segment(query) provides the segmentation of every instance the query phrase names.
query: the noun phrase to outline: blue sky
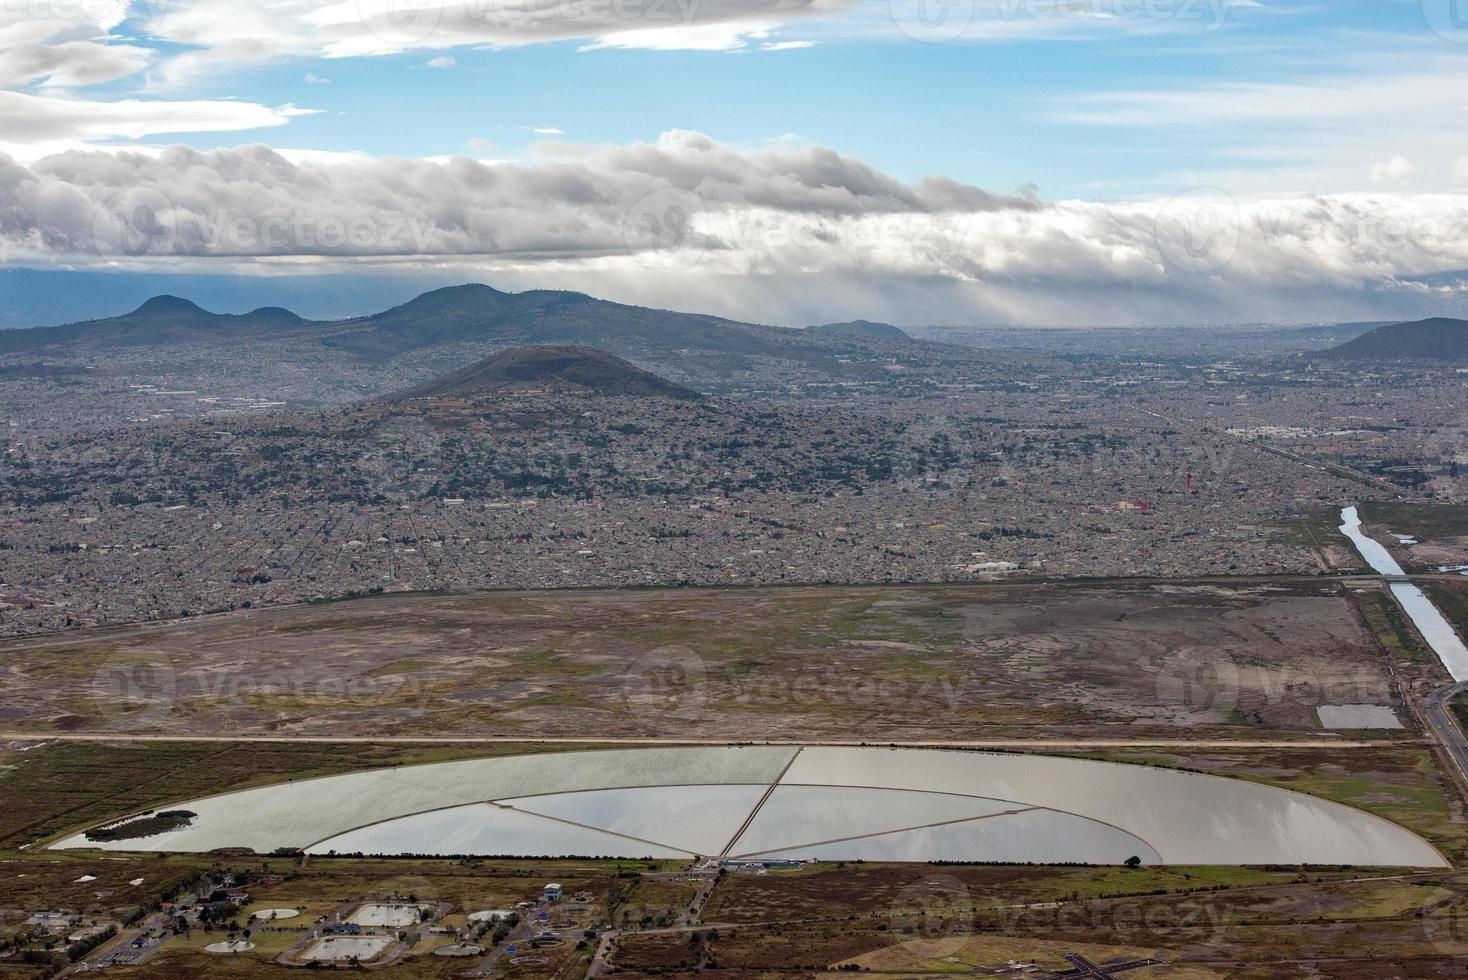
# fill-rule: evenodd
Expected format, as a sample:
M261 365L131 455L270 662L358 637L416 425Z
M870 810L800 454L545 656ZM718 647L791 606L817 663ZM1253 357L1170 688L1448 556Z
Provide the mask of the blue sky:
M0 234L0 264L33 267L82 262L139 271L250 275L353 274L369 260L402 273L548 284L588 280L621 297L657 301L667 242L654 241L654 261L625 262L639 202L660 191L693 196L700 262L682 262L678 295L723 311L752 305L773 318L821 312L789 304L803 277L893 277L891 308L932 295L928 318L1065 321L1100 305L1113 319L1169 321L1225 303L1227 318L1297 318L1307 309L1456 308L1468 239L1450 220L1402 245L1393 223L1456 215L1468 182L1468 0L361 0L100 0L83 6L58 0L46 20L0 12L0 150L28 175L16 195L39 203ZM311 203L323 186L358 186L379 225L401 212L433 223L408 249L373 243L346 256L306 234L263 248L256 230L221 245L221 218L259 222L309 209L311 221L359 218L346 193L325 211ZM145 203L171 226L145 254L108 255L92 241L99 221L56 203L65 190L126 225ZM1226 262L1171 261L1169 235L1215 218L1221 206L1236 225ZM76 153L115 155L127 147L162 162L80 163ZM478 161L479 172L443 172L454 155ZM277 165L237 149L254 143L279 153ZM966 187L961 204L925 177ZM213 154L183 159L169 145Z
M1208 176L1244 169L1269 175L1318 165L1294 133L1350 134L1359 117L1190 125L1122 126L1079 119L1115 92L1209 93L1236 84L1331 86L1340 75L1400 74L1417 63L1468 62L1468 48L1432 34L1421 2L1284 0L1218 9L1221 0L1157 0L1162 16L1147 16L1145 0L1082 0L1082 10L1114 12L1111 18L1054 17L1054 0L1007 0L1019 13L994 32L979 30L984 11L1003 12L1006 0L977 4L970 31L947 43L921 43L900 32L885 3L784 23L773 37L816 44L808 48L761 52L756 41L734 51L585 50L585 38L507 48L470 44L358 58L293 57L198 74L184 84L142 84L158 96L245 100L271 106L292 103L319 111L281 128L246 130L228 140L262 139L282 146L416 156L474 153L470 140L488 140L496 157L524 158L534 142L619 143L654 139L667 128L694 129L733 144L756 145L782 137L838 148L906 180L933 174L1004 189L1035 182L1047 196L1104 197L1181 190ZM1384 145L1379 153L1331 161L1311 187L1306 174L1274 185L1277 190L1337 190L1368 181L1371 166L1400 151ZM219 135L177 133L177 140L202 148L221 144ZM1451 172L1421 175L1424 186L1449 186ZM121 29L145 36L146 18L132 17ZM119 95L140 86L132 77L109 87ZM446 54L456 63L446 70L425 67ZM165 57L188 48L151 41Z

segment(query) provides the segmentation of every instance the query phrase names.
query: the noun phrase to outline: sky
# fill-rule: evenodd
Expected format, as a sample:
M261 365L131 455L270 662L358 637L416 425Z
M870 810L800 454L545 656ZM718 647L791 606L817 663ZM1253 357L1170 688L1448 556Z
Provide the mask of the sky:
M289 297L313 315L346 314L384 292L474 280L509 288L573 288L614 299L788 324L863 317L907 324L1312 322L1468 312L1468 0L273 0L0 0L0 267L28 274L0 276L0 322L52 322L140 288L182 281L230 310Z

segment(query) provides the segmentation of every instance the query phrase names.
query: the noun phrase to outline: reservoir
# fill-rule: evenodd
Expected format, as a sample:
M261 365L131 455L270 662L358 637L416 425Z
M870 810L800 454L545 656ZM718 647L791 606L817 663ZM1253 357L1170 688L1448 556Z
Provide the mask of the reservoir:
M263 855L282 847L318 855L694 858L1082 864L1121 865L1134 856L1146 864L1213 865L1265 864L1444 868L1446 860L1431 844L1404 828L1360 809L1261 783L1157 767L1063 757L930 749L790 745L608 749L527 754L369 770L250 788L187 803L192 821L142 838L93 840L80 833L51 845L58 849L190 853L243 846Z

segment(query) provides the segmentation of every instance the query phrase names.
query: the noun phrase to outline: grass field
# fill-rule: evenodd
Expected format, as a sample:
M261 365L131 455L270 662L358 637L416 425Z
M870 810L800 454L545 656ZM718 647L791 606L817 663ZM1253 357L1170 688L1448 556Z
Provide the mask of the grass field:
M1428 666L1439 663L1437 657L1425 644L1409 623L1399 604L1382 588L1355 590L1351 596L1353 603L1375 639L1387 653L1399 662Z
M1421 573L1434 572L1440 566L1468 563L1468 505L1392 501L1388 502L1369 502L1362 505L1361 511L1369 534L1385 545L1406 571ZM1416 544L1401 545L1393 534L1405 535L1415 539Z
M720 966L759 969L781 964L838 964L911 976L923 971L995 970L1011 960L1036 960L1054 968L1059 951L1080 951L1104 963L1136 956L1154 956L1167 962L1151 976L1234 977L1251 962L1274 965L1259 976L1452 976L1468 946L1457 923L1468 909L1468 879L1452 872L1381 882L1346 869L1300 871L1296 869L1176 869L1107 873L1095 869L851 866L822 866L761 878L735 877L721 886L705 916L714 922L741 921L747 925L720 928L707 950ZM686 952L669 936L619 943L618 965L665 966ZM1349 960L1322 973L1303 972L1286 964L1337 955Z
M1361 515L1366 522L1413 536L1423 543L1436 542L1468 535L1468 507L1461 505L1421 502L1387 501L1366 501L1361 506Z
M1349 540L1340 531L1340 515L1338 509L1321 509L1308 512L1281 524L1287 544L1313 549L1319 557L1324 568L1341 572L1366 571L1367 567Z
M1460 580L1445 580L1425 582L1422 587L1429 597L1444 615L1462 635L1468 636L1468 579Z

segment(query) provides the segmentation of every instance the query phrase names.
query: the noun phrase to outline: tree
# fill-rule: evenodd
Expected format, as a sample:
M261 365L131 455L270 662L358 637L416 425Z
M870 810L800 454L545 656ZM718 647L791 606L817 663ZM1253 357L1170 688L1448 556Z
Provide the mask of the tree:
M1142 862L1140 856L1133 855L1124 862L1125 867L1132 869L1140 868Z

